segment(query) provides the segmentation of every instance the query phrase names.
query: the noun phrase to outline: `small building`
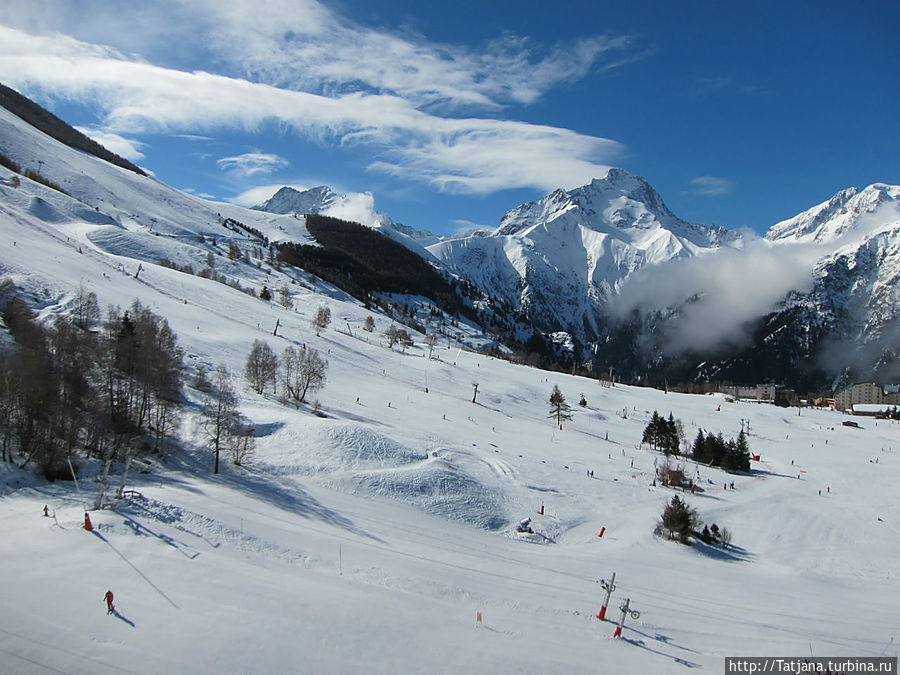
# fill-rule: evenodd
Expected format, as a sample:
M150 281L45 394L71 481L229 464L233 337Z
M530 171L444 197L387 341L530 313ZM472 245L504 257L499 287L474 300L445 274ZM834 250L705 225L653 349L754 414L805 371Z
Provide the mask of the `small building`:
M854 404L851 408L851 414L855 416L886 417L892 408L893 406L886 404Z

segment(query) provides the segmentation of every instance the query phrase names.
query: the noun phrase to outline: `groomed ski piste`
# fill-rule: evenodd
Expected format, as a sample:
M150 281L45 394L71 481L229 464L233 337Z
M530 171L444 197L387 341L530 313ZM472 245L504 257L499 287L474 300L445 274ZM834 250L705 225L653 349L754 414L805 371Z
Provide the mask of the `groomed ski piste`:
M896 656L900 611L897 592L900 567L900 423L855 417L860 428L842 426L847 416L830 410L800 409L625 386L528 368L473 353L442 335L432 357L416 332L414 347L388 349L382 336L391 320L304 273L214 258L221 272L255 288L289 286L295 307L289 310L218 283L157 265L159 258L201 266L208 253L251 242L219 226L217 214L294 241L305 237L302 220L211 204L57 145L0 110L2 120L50 178L70 191L72 198L0 169L0 236L4 253L0 275L12 279L44 318L67 310L79 285L98 294L100 304L126 308L136 299L169 321L185 354L188 387L179 449L130 474L127 497L91 512L92 533L82 527L96 493L97 462L80 462L79 481L47 482L8 464L0 469L3 536L0 540L0 671L11 673L675 673L697 668L720 673L726 656ZM689 441L700 429L733 437L749 419L751 451L761 457L744 476L686 463L702 489L682 494L704 522L731 530L732 546L683 545L653 536L654 526L674 490L652 485L660 455L639 442L653 410L681 419ZM222 363L233 373L241 408L256 428L256 458L244 468L224 462L219 476L196 416L203 396L190 386L192 369ZM327 384L309 405L284 405L277 394L253 394L242 377L246 357L254 340L264 339L278 355L288 346L315 348L328 360ZM573 418L558 428L547 400L557 384L571 406ZM322 303L330 308L333 322L317 336L309 320ZM615 587L604 621L596 618L605 596L600 583L615 573ZM626 597L639 617L627 616L621 638L612 637ZM114 591L116 614L106 615L105 591ZM523 518L531 518L532 535L515 531ZM475 345L479 337L463 324L457 329ZM375 319L375 331L362 329L368 315Z

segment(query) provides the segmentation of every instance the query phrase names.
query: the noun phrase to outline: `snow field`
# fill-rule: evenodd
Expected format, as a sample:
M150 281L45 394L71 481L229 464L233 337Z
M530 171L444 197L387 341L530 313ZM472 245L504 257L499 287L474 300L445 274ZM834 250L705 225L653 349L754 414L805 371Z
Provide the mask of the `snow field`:
M308 278L215 258L222 272L248 286L291 287L295 309L287 310L215 282L155 265L160 257L202 263L211 248L195 238L216 220L210 204L103 164L101 181L91 157L59 151L60 161L43 169L81 201L23 180L19 189L0 181L0 274L11 277L46 318L67 307L80 284L97 293L101 305L129 306L135 298L170 321L190 369L227 364L258 437L255 462L211 476L212 461L196 418L186 415L181 432L185 452L130 478L128 487L143 495L91 514L95 533L82 530L84 503L72 483L47 484L8 466L0 469L0 499L7 531L0 545L0 671L16 673L482 672L486 673L609 672L664 673L699 667L716 672L730 655L895 655L900 614L897 601L900 424L863 419L860 430L842 427L843 416L832 411L791 409L600 383L559 373L547 373L467 352L442 337L431 361L421 343L404 352L387 350L379 336L391 323L378 313L373 334L361 329L370 312L338 291ZM653 410L680 418L691 441L699 428L733 437L749 418L751 451L762 456L750 476L732 476L700 465L702 491L684 496L704 520L734 532L732 550L660 541L651 532L672 490L650 486L660 456L638 445ZM242 382L243 363L254 339L265 339L279 355L287 346L316 348L329 362L327 387L306 406L284 405L276 392L257 397ZM597 580L618 574L607 618L615 620L626 596L642 616L627 621L622 640L612 640L613 624L595 619L604 595ZM299 220L222 207L222 212L255 227L303 227ZM573 407L573 419L557 428L546 402L555 383ZM322 302L332 309L332 325L316 336L309 319ZM86 461L79 484L91 502L96 465ZM108 587L116 594L117 617L105 615L102 597ZM519 536L514 525L531 516L535 537ZM196 411L201 394L188 388L188 410ZM218 251L232 235L220 228ZM56 518L41 517L46 503Z

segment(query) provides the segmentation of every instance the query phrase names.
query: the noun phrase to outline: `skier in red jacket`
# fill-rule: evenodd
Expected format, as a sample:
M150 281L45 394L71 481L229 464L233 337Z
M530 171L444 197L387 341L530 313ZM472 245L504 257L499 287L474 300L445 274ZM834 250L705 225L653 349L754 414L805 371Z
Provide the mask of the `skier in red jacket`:
M115 610L113 602L114 596L112 590L107 590L104 596L104 598L107 604L108 610L107 614L112 614Z

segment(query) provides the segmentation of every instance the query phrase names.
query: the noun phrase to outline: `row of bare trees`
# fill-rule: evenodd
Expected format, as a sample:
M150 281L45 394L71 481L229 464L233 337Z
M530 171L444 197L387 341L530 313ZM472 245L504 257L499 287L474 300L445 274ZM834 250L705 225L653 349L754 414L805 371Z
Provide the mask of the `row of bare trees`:
M111 462L124 461L123 485L130 460L140 453L160 452L179 424L178 407L182 392L182 353L167 321L135 301L128 310L110 307L102 323L96 295L80 289L69 317L57 316L52 323L40 323L9 281L0 283L0 311L15 344L0 354L0 450L4 461L14 461L25 467L34 462L49 479L69 475L69 464L81 454L102 460L101 486L105 484Z
M318 391L325 386L328 362L316 349L303 347L299 350L291 346L286 347L280 359L265 341L255 340L245 363L245 376L253 390L261 395L270 385L274 393L280 381L286 397L297 402L305 402L307 395Z

